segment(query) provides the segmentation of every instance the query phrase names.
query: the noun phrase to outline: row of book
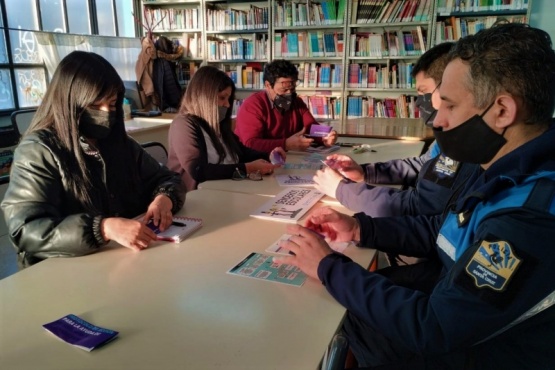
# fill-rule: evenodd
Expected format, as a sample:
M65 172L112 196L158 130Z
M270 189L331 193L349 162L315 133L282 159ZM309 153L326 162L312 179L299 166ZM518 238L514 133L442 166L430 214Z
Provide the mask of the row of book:
M199 7L195 8L149 8L145 8L145 17L150 20L152 24L156 26L153 30L159 32L163 31L180 30L190 30L192 29L197 30L201 28L201 24L199 22Z
M369 88L392 89L410 89L415 88L415 81L412 76L413 64L409 63L401 62L389 65L364 64L353 63L349 65L347 87L350 88Z
M509 22L526 23L527 19L526 16L501 17L491 16L472 19L452 17L436 23L436 32L435 43L437 44L448 41L456 41L463 37L476 34L480 30L489 28L500 21Z
M252 39L242 38L232 40L228 40L215 38L207 39L208 61L226 60L247 60L266 59L268 54L268 38L266 34L255 34Z
M426 50L427 34L426 30L419 26L414 29L402 31L385 31L381 33L371 32L358 32L349 36L350 48L350 57L376 57L374 58L391 57L418 56L423 54Z
M308 0L302 2L287 0L274 2L274 11L275 27L303 26L318 25L326 25L343 24L344 20L347 0L321 0L320 2Z
M257 7L252 4L248 10L240 10L229 8L230 9L208 8L206 9L207 31L220 31L241 30L268 29L268 7Z
M325 95L315 95L311 96L305 95L298 95L305 103L309 109L314 118L319 119L338 119L341 117L341 113L342 101L341 97Z
M194 62L177 62L176 65L176 74L179 83L183 89L187 87L192 77L196 71L200 67Z
M430 10L433 5L433 0L359 0L353 2L352 23L360 24L379 23L419 22L427 22L430 16Z
M396 98L385 98L381 99L368 96L347 96L347 117L350 118L375 117L392 118L419 118L419 112L416 106L416 96L402 95Z
M306 62L302 62L296 65L299 75L299 88L336 88L341 87L341 83L343 74L343 66L339 63L336 64L326 63Z
M182 45L184 49L183 57L188 58L201 58L203 54L202 45L202 37L200 33L188 33L186 32L182 34L181 38L175 38L171 40L178 45Z
M262 67L258 63L252 64L249 63L245 65L227 65L223 67L224 72L232 79L236 87L236 88L240 89L244 88L249 89L263 89L264 85Z
M339 57L343 55L344 45L343 36L343 32L310 31L303 32L276 32L274 36L275 58L292 57Z
M466 12L489 11L516 10L527 10L529 5L529 0L437 0L437 5L436 9L439 14L450 14L456 12Z

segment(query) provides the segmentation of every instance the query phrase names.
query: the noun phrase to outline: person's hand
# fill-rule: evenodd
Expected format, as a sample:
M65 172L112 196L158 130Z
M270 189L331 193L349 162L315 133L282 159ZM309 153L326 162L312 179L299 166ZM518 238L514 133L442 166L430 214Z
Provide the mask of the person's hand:
M289 239L280 242L280 246L294 254L293 255L282 257L274 257L273 261L277 263L284 263L294 265L313 278L318 279L317 271L319 264L323 258L334 252L322 237L316 233L306 228L299 225L289 225L286 229L288 234L292 234Z
M327 157L326 160L333 161L333 165L330 167L337 171L343 176L348 179L355 182L359 182L364 181L364 176L365 174L363 168L354 160L347 155L337 154L332 154Z
M246 163L245 165L247 173L248 174L257 171L264 175L271 174L278 165L274 165L267 161L263 159L259 159L252 162Z
M331 130L322 140L323 144L328 147L333 145L337 142L338 134L335 130Z
M306 127L302 129L302 130L294 134L286 139L285 146L285 150L294 150L303 151L307 149L314 140L313 139L304 137Z
M310 213L305 224L307 228L314 231L319 234L323 235L333 241L343 242L350 241L360 241L360 227L357 220L353 217L338 212L329 207L320 207Z
M312 180L315 182L315 188L321 192L331 197L336 198L336 191L339 185L343 178L338 172L329 167L326 167L322 170L318 170Z
M100 227L102 235L105 240L112 240L127 248L137 251L147 248L150 242L156 240L156 234L141 221L115 217L103 219Z
M173 205L171 199L165 195L160 194L155 197L155 199L150 203L143 219L143 223L146 224L152 219L154 225L159 227L161 231L165 230L172 224L173 216L171 211Z
M284 164L286 161L286 153L284 149L280 147L275 147L271 152L269 157L272 158L273 158L274 155L277 155L282 158ZM279 167L282 165L280 164L276 164L277 167Z

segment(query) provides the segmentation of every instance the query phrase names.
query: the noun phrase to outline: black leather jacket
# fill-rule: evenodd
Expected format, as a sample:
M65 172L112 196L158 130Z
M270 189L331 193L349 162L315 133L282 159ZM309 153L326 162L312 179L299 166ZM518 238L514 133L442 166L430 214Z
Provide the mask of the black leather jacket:
M185 191L179 175L162 166L145 152L140 145L131 139L126 147L131 151L137 167L138 179L131 185L134 189L127 188L110 180L110 159L99 155L86 155L89 166L92 170L96 192L93 197L100 214L92 214L69 192L67 178L72 175L64 165L60 149L45 143L52 142L52 134L45 129L25 136L15 151L10 177L10 183L1 205L7 224L10 238L18 253L18 261L22 268L51 257L68 257L84 255L94 252L107 243L100 234L100 222L104 217L119 217L132 218L144 213L155 196L161 193L167 195L172 201L174 214L182 207L185 199ZM82 149L88 145L83 142Z

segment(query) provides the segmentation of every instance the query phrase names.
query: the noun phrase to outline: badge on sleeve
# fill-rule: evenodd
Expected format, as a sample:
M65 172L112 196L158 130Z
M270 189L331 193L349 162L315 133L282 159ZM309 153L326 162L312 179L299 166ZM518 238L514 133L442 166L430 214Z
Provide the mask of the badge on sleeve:
M522 260L516 256L510 244L505 241L500 241L490 242L483 240L480 245L470 260L466 267L466 271L474 280L476 287L480 288L484 287L488 287L496 291L503 291L506 287L509 281L514 275Z
M443 154L440 154L436 163L434 167L434 171L436 172L439 177L452 177L456 173L460 163L448 157Z

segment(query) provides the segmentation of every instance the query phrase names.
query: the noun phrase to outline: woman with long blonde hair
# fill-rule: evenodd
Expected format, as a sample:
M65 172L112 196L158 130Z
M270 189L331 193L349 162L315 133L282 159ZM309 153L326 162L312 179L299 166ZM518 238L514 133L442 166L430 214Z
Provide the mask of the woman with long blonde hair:
M235 88L233 81L222 71L212 66L203 66L195 73L188 86L182 101L179 114L171 123L169 131L169 150L168 167L180 174L188 190L196 189L199 183L210 180L223 179L231 179L238 171L246 176L252 173L270 174L276 166L268 161L268 154L249 149L242 144L232 130L231 114L234 100ZM285 153L282 148L274 148L276 152L285 160Z

